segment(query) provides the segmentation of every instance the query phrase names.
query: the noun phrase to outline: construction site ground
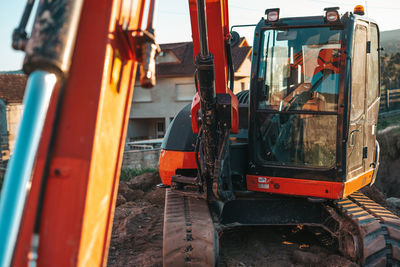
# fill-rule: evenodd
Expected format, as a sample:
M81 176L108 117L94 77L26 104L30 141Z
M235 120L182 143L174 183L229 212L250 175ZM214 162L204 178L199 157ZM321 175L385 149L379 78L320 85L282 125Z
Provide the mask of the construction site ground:
M126 181L121 181L118 196L108 260L108 266L162 266L162 244L165 189L155 187L161 181L157 173L146 173ZM322 242L317 238L312 230L305 227L241 227L225 232L220 239L221 248L218 266L359 266L341 255L338 251ZM400 209L390 205L385 201L389 197L395 197L400 198L400 179L399 175L400 161L400 131L396 129L380 134L378 138L382 148L381 164L376 186L364 188L363 193L376 202L386 207L399 216Z

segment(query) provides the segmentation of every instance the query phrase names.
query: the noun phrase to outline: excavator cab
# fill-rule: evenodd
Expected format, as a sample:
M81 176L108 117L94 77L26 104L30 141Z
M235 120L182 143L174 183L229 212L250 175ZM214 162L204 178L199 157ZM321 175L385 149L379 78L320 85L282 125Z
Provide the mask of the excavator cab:
M316 228L332 237L332 242L343 255L362 265L371 266L397 266L400 262L398 240L400 219L396 216L361 193L359 189L374 182L379 163L379 146L376 140L376 131L379 108L379 32L377 24L360 14L347 13L339 17L338 8L326 8L324 16L287 18L279 18L279 9L269 9L255 29L252 59L250 90L238 93L239 117L238 133L230 133L228 142L223 137L215 163L215 175L209 176L201 190L203 168L207 169L211 160L205 156L204 149L211 149L204 142L204 135L209 128L196 133L191 128L194 117L189 105L178 114L171 124L164 139L159 165L160 176L164 184L172 188L167 190L164 221L164 243L163 254L165 266L173 266L177 262L201 262L201 266L215 266L218 256L218 239L226 229L243 225L271 225L302 226Z
M255 32L249 112L249 163L247 177L247 186L250 190L293 195L301 195L336 199L345 197L372 182L378 164L376 160L376 130L379 107L379 34L377 25L372 21L360 16L347 13L341 17L337 16L335 20L329 20L327 16L300 18L285 18L274 21L262 20L256 28Z
M239 134L230 134L230 173L225 175L231 180L233 191L256 191L280 194L335 199L342 199L366 185L373 183L379 163L379 148L376 142L376 130L379 107L379 32L377 24L363 16L347 13L340 17L336 8L328 8L324 16L288 18L279 18L279 9L266 10L266 17L258 23L255 30L252 60L250 91L241 92L238 96L239 104ZM178 174L196 176L197 170L195 151L197 134L191 132L189 106L178 114L166 134L160 161L160 174L164 184L170 185L172 176ZM275 12L274 22L270 20L269 12Z

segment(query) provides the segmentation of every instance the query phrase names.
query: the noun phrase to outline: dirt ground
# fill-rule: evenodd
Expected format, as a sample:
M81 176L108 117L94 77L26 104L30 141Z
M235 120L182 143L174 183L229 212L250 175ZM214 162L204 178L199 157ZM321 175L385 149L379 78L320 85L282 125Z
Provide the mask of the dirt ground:
M162 266L162 242L164 199L165 189L157 188L160 179L157 173L148 173L137 177L128 182L120 182L119 194L116 208L111 242L108 261L108 266ZM221 246L219 266L345 266L358 266L343 257L336 251L322 244L315 238L315 234L304 228L298 227L242 227L223 233L220 242Z
M120 182L119 192L115 214L113 229L108 261L108 266L162 266L162 243L164 200L165 189L155 187L161 182L157 173L148 173L136 177L127 182ZM220 239L221 248L219 266L358 266L358 265L341 256L338 251L318 241L315 234L306 228L298 227L243 227L225 232ZM386 203L386 198L391 196L400 197L400 179L398 170L400 166L400 135L389 132L378 137L383 151L381 158L382 162L377 180L377 187L367 187L362 191L373 200L385 206L400 216L400 210L390 207Z
M161 182L157 173L146 173L136 177L128 182L120 182L119 192L116 207L108 261L108 266L162 266L162 241L164 202L165 189L157 188L155 185Z

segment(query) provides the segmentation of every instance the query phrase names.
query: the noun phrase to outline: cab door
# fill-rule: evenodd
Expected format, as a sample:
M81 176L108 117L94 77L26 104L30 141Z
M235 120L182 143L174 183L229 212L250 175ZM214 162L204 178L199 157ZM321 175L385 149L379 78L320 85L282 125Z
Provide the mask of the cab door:
M377 123L378 119L379 107L380 102L379 91L379 31L376 24L371 23L369 26L369 36L367 46L367 75L366 98L366 113L364 145L364 157L365 171L368 171L374 168L376 144Z
M352 83L350 100L349 105L350 116L349 117L349 128L346 147L347 177L347 181L363 173L365 168L364 159L364 143L366 114L366 84L367 34L368 24L359 22L355 27L352 49Z

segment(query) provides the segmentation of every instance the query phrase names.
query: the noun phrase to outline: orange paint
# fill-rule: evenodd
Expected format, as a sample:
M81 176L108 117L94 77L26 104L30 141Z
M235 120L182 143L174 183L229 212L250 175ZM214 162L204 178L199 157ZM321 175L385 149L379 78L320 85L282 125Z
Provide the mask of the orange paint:
M193 133L194 133L198 134L200 130L200 122L198 119L198 113L201 107L199 92L196 92L196 93L192 101L191 108L191 115L192 129Z
M300 179L273 177L251 175L247 175L247 186L248 190L253 191L265 192L272 193L289 195L306 196L334 199L341 199L345 197L367 185L371 182L373 171L368 171L353 179L344 183L313 180Z
M205 0L206 4L207 14L206 13L207 20L208 42L210 52L213 54L215 67L215 87L216 93L226 93L227 78L228 74L225 45L227 36L229 33L229 25L228 14L224 14L228 9L226 0ZM197 4L196 0L189 0L189 6L190 12L194 54L194 59L200 52L200 46L197 13Z
M197 169L195 158L195 152L173 151L162 150L161 153L159 163L159 173L163 184L167 185L171 185L171 176L176 174L176 169Z
M256 191L272 193L291 195L306 196L327 198L332 199L340 199L343 191L343 183L322 181L299 179L288 178L272 177L249 175L247 175L247 186L248 190L252 191Z
M112 46L116 43L114 31L116 24L121 24L128 19L130 31L140 28L145 1L113 0L98 1L92 0L85 0L83 6L74 54L62 102L56 136L51 155L49 177L44 198L37 266L105 266L106 262L123 151L136 71L136 62L132 60L122 62L120 70L112 76L112 63L118 53L119 46ZM36 166L34 170L31 193L28 198L12 266L27 266L27 256L30 246L37 203L37 197L48 145L48 134L52 126L47 118Z
M60 91L60 87L56 87L52 96L41 139L39 146L37 158L34 169L32 180L31 189L27 197L21 224L20 230L15 248L14 257L12 264L14 266L27 266L28 264L27 256L30 250L32 234L34 230L34 224L39 194L39 191L45 169L45 160L48 153L51 130L53 125L56 106Z
M361 174L357 177L349 181L347 181L345 182L343 198L353 193L367 185L371 183L372 178L373 174L373 169L371 170Z
M227 87L228 72L226 44L230 38L229 27L228 4L227 0L205 0L206 8L207 12L206 16L207 22L208 44L210 53L214 56L215 74L215 94L223 94L230 93L232 101L232 110L231 114L232 118L231 133L238 133L238 102L236 96ZM194 61L200 52L200 46L197 13L197 4L196 0L189 0L189 4L194 53ZM195 97L192 104L192 127L194 133L199 133L197 116L193 116L197 112L200 107L199 99Z

